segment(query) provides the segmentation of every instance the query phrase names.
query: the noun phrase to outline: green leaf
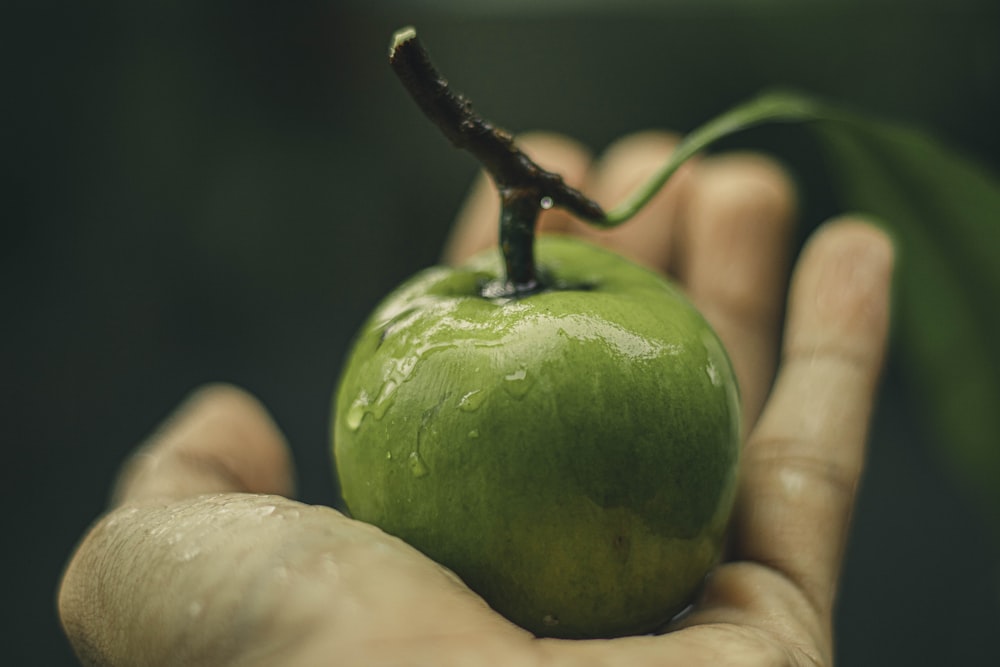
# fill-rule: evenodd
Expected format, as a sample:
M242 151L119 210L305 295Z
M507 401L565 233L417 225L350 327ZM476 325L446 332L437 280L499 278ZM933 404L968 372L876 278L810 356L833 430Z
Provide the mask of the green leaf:
M899 362L920 406L920 414L928 419L956 475L979 498L991 519L1000 519L1000 180L928 135L900 125L864 117L792 92L763 95L731 110L688 135L668 162L651 180L608 214L605 226L616 226L636 213L684 161L720 139L751 126L772 122L806 122L818 135L829 159L831 179L839 187L842 208L878 218L895 240L899 257L895 285L894 334Z
M987 173L928 136L908 128L847 115L840 120L815 124L829 153L832 174L847 206L878 216L894 236L900 258L896 285L895 336L902 368L920 403L919 413L927 416L956 475L976 494L992 518L1000 518L1000 336L1000 186Z
M824 117L825 111L822 106L807 97L786 93L773 93L759 97L726 112L686 135L665 164L647 181L615 208L608 212L603 220L593 221L595 225L607 228L618 226L632 217L647 204L676 171L689 159L722 138L763 123L805 121Z

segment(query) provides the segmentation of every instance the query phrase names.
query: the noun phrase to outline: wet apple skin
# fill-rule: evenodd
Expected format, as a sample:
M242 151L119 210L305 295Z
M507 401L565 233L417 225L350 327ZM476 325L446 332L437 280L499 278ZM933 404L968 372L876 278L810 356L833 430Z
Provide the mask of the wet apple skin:
M497 611L537 635L578 638L618 636L652 631L688 604L709 569L717 562L735 493L740 445L739 395L732 367L715 333L679 290L658 275L605 250L572 238L540 237L536 249L545 274L560 288L517 299L482 298L481 287L502 273L497 252L484 253L460 268L437 267L421 272L388 296L364 325L349 356L335 397L333 435L335 462L344 500L352 515L401 538L456 573Z

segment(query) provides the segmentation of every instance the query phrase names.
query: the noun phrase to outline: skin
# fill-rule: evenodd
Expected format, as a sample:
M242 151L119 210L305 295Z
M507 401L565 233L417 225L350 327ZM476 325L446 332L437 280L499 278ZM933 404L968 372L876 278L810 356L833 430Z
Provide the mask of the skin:
M826 223L811 238L787 281L794 198L787 176L765 157L740 155L708 159L692 164L637 219L610 233L585 232L650 266L673 273L725 342L743 390L745 441L729 558L712 573L696 606L665 635L582 641L537 639L498 616L448 572L398 540L329 509L294 502L292 465L287 445L261 404L229 385L208 387L191 396L123 468L110 511L89 530L69 563L58 596L63 626L85 665L450 665L726 666L832 665L833 657L832 611L887 332L893 248L884 234L860 220L842 219ZM617 201L649 164L658 164L673 141L665 134L624 139L596 164L574 143L554 136L534 137L526 148L545 166L556 169L603 201ZM467 202L445 254L452 262L489 244L495 223L492 195L481 185ZM577 225L551 210L543 217L546 226L576 233Z

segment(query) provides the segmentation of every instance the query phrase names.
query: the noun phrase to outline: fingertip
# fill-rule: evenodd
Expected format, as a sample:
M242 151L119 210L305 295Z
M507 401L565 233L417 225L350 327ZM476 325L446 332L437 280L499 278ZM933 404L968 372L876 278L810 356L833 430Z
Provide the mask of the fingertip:
M113 505L157 499L174 500L199 494L231 491L275 494L288 496L294 494L294 477L291 454L287 442L265 407L251 394L231 384L213 383L195 389L132 456L123 467L113 494Z
M251 393L233 384L219 381L205 384L198 387L191 391L181 404L181 409L227 409L231 410L261 412L265 411L261 403Z
M655 156L665 151L672 151L681 140L682 136L676 132L659 128L648 128L630 133L617 138L604 149L600 158L607 163L623 160L627 162L639 158L645 153L650 153Z
M860 214L846 214L832 219L819 227L807 243L807 250L821 245L824 253L859 254L864 262L869 263L874 267L880 267L884 271L891 271L895 262L896 242L886 224L879 220Z
M792 300L799 313L790 322L797 329L811 331L818 335L827 326L839 328L846 344L854 343L851 348L863 354L866 361L881 355L889 319L891 283L895 261L895 245L891 237L880 224L855 215L834 219L820 227L811 237L803 251L796 277L793 281ZM795 343L796 333L793 329L789 338Z
M733 152L704 160L699 166L699 172L692 196L692 206L734 207L732 213L738 214L743 207L752 206L766 211L772 225L778 225L790 229L795 220L798 198L793 176L783 163L766 154L747 152Z
M276 432L277 428L267 410L259 400L247 391L235 385L224 382L211 382L192 389L182 400L174 412L166 421L161 431L165 431L171 427L182 423L199 424L225 424L231 428L245 428L248 432L263 428L267 432ZM177 442L181 441L180 434L176 431L172 435Z
M794 200L796 196L794 185L795 178L788 166L778 158L770 154L746 150L735 150L707 158L703 164L706 169L711 169L721 174L738 174L742 180L756 182L759 187L771 188L788 199Z

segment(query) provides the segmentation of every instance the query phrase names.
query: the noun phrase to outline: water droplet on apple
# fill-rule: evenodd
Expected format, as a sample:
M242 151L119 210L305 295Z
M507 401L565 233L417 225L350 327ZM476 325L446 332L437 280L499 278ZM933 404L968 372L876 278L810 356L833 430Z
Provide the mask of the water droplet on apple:
M468 437L474 439L479 437L479 430L477 429L473 429L468 432Z
M505 376L505 380L511 382L524 380L527 376L527 372L525 368L520 368L520 369Z
M359 428L366 412L367 402L367 395L363 392L351 405L348 410L346 415L345 422L347 426L350 430L355 431Z
M717 369L714 364L710 361L707 365L705 370L713 386L717 387L721 386L721 378Z
M388 460L392 460L392 452L390 451L386 451L386 459Z
M520 369L508 374L504 378L505 380L504 387L509 394L517 399L521 398L528 392L531 387L531 380L525 368Z
M380 420L391 406L395 399L395 392L399 384L395 379L390 379L385 382L375 401L368 410L376 419Z
M720 342L711 331L706 330L701 333L701 337L708 358L705 369L711 383L715 387L721 387L725 384L726 380L724 376L728 364L726 353Z
M468 412L472 412L478 409L485 399L485 393L481 390L474 390L467 393L459 400L458 407L463 411Z
M429 474L429 470L417 451L412 451L409 457L409 465L411 472L415 477L420 478L427 476Z

